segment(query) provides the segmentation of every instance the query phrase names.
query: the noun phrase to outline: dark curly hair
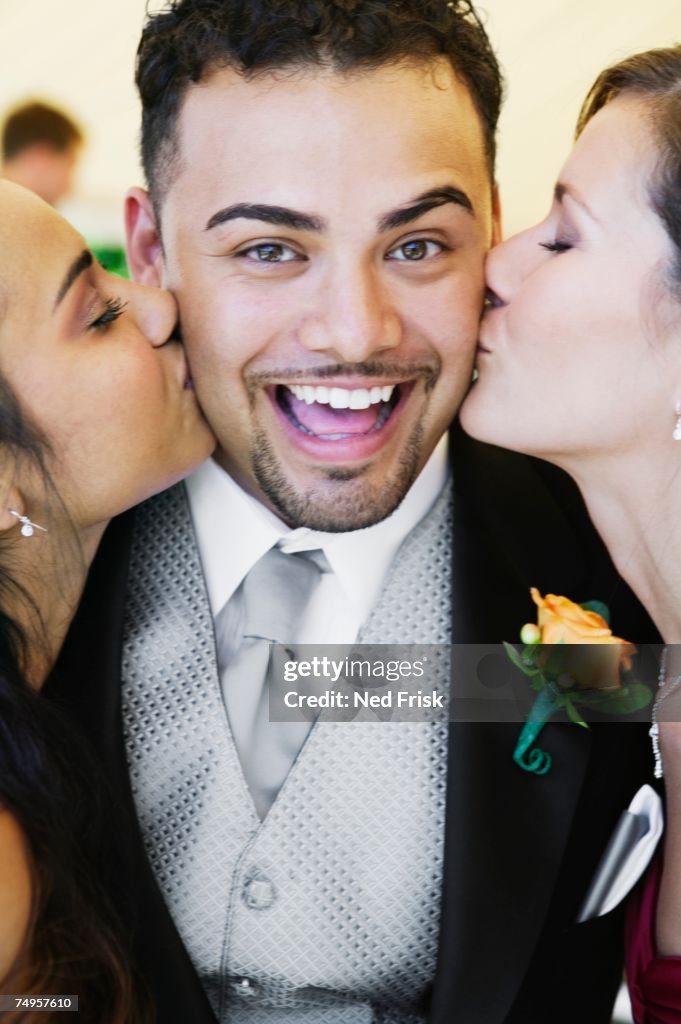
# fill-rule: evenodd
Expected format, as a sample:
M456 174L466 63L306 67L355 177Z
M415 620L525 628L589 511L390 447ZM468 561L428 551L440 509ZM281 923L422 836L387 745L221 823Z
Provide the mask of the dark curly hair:
M635 54L605 69L594 82L584 102L578 120L576 132L577 138L594 115L610 102L620 96L626 95L643 100L648 123L658 147L656 166L649 183L651 205L662 221L676 250L675 260L671 272L671 283L677 293L681 291L681 44L667 48L659 48Z
M328 67L339 72L374 68L407 61L428 61L438 56L446 57L459 77L467 84L481 120L491 177L495 158L495 133L503 92L501 72L487 35L470 0L172 0L165 9L148 17L137 53L136 80L142 103L141 155L145 173L156 211L173 178L177 153L176 123L186 88L217 68L233 68L246 77L273 70L303 67Z

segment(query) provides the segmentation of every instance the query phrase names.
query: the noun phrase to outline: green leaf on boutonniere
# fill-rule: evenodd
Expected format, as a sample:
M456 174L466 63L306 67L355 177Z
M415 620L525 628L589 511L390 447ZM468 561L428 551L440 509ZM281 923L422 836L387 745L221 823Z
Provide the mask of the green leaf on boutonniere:
M544 650L548 652L543 665L543 672L546 677L552 679L557 679L565 673L568 656L568 647L562 639L557 643L544 646Z
M604 619L608 626L610 625L610 612L608 606L603 602L596 600L591 600L581 604L580 607L586 610L594 612L599 615Z
M532 652L532 647L526 647L520 654L512 644L504 641L503 645L508 657L517 668L527 676L531 678L541 675L541 671L534 663L531 652L528 658L528 651Z
M631 714L647 706L652 701L652 694L650 688L644 684L637 682L631 682L616 690L604 691L593 690L582 691L579 696L579 703L591 710L608 714Z
M569 718L573 723L587 729L589 728L588 724L586 723L577 710L571 698L565 697L564 702L564 707Z

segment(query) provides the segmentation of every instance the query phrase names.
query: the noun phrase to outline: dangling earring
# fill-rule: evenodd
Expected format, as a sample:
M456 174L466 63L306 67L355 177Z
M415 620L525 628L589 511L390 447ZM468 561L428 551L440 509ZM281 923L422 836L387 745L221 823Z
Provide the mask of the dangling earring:
M677 417L676 424L674 428L672 436L675 441L681 441L681 400L677 400L675 404L675 413Z
M44 532L48 532L47 529L31 521L27 516L19 514L17 511L10 509L9 514L16 518L21 524L21 534L26 537L34 536L33 535L36 529Z

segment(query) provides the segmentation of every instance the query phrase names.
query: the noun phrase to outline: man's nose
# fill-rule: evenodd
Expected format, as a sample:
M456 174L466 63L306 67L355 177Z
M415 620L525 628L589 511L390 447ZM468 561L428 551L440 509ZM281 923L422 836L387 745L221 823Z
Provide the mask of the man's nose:
M380 353L397 347L402 340L402 322L386 284L380 278L380 270L368 266L329 275L320 291L316 306L305 319L300 329L300 339L303 345L311 351L325 352L339 362L348 363L363 362Z

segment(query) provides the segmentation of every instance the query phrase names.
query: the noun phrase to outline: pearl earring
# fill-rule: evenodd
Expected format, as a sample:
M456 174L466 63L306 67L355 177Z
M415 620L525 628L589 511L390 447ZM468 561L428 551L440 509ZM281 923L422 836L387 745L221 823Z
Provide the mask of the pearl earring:
M676 423L673 431L672 436L675 441L681 441L681 400L677 400L675 404L675 413L677 417Z
M10 509L9 514L16 518L21 524L21 534L26 537L32 537L36 529L44 532L48 532L47 529L31 521L27 516L19 514L17 511Z

